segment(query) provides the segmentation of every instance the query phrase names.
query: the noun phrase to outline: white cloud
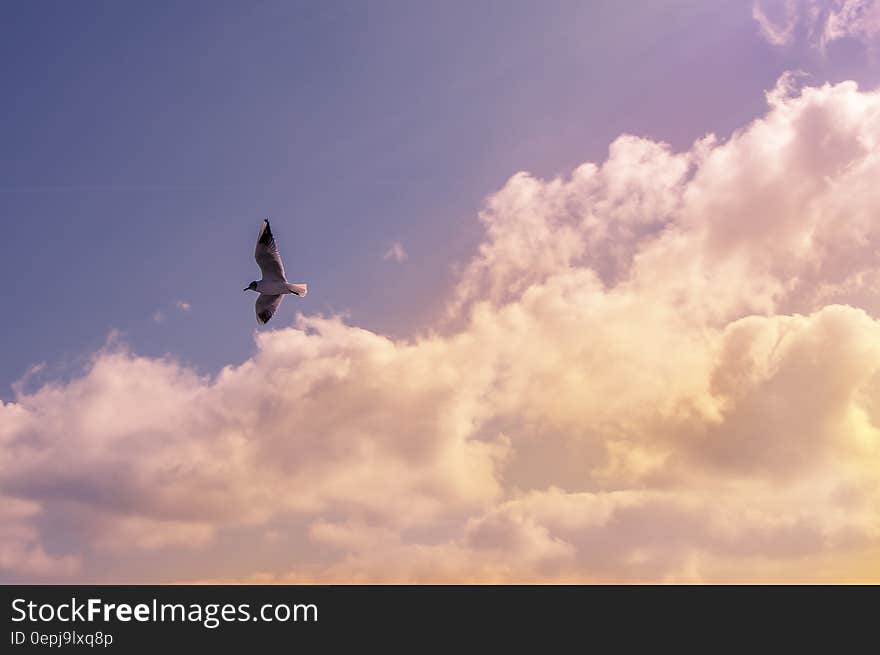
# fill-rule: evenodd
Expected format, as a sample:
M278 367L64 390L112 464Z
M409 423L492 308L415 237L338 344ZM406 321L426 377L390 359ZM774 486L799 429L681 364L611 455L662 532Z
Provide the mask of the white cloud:
M165 319L165 315L163 311L157 310L152 314L152 318L153 322L158 323L163 323Z
M141 357L115 342L99 351L81 377L45 384L0 407L0 492L22 506L0 538L0 568L25 571L35 580L55 580L64 571L92 580L103 557L128 558L140 581L198 578L273 581L863 581L880 580L880 326L880 232L874 219L880 208L880 93L860 92L854 83L799 88L787 76L769 94L767 114L723 141L709 135L681 154L660 143L625 135L614 142L602 164L584 163L566 177L544 181L520 172L489 198L480 216L487 236L461 276L449 326L409 340L392 340L332 318L300 317L295 326L257 334L255 356L208 378L173 360ZM200 554L197 570L180 571L195 547ZM232 557L244 534L253 551ZM161 553L161 568L147 554Z
M175 302L175 307L179 310L184 312L188 312L192 310L192 305L188 302L183 301L179 300Z

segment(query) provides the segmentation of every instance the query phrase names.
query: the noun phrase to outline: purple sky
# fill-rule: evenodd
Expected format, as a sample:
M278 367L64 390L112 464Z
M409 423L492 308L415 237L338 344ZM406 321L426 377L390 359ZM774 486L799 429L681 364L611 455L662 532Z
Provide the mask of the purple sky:
M208 374L253 352L253 302L239 290L258 273L250 256L261 218L270 216L292 277L310 282L309 299L283 305L275 326L289 324L297 312L349 315L349 321L390 335L408 335L430 322L452 279L451 265L469 258L481 235L476 217L484 197L519 169L550 177L582 161L604 159L609 142L623 131L666 141L679 150L709 130L724 136L762 111L764 90L787 68L804 68L820 81L853 78L872 86L878 77L865 56L823 57L805 47L774 48L759 37L748 3L660 2L535 2L351 3L306 2L4 3L1 9L0 70L4 91L0 124L0 212L4 228L0 251L5 340L0 352L0 398L12 398L11 384L41 361L49 378L71 374L113 329L144 355L170 353ZM409 255L404 263L382 257L398 241ZM192 304L188 313L175 308L177 300Z

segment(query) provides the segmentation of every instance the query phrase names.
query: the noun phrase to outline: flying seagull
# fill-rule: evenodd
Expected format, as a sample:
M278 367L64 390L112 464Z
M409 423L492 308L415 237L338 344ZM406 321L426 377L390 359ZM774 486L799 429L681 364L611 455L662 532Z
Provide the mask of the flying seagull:
M303 298L307 293L307 284L291 284L287 282L282 261L267 218L262 225L255 249L255 259L262 273L262 280L254 281L243 291L253 290L259 293L255 306L256 315L258 323L262 325L269 321L278 309L285 294L294 294Z

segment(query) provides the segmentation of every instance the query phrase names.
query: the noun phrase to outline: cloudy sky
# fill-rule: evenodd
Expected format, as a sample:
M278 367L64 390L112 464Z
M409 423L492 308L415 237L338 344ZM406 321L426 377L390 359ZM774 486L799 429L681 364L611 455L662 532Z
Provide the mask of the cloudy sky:
M869 0L729 2L490 2L7 3L0 7L0 77L6 90L0 113L0 265L4 335L0 355L0 578L7 582L868 582L880 582L880 320L880 4ZM309 297L287 301L269 325L258 330L245 284L259 275L251 255L262 217L270 216L290 277L309 283Z

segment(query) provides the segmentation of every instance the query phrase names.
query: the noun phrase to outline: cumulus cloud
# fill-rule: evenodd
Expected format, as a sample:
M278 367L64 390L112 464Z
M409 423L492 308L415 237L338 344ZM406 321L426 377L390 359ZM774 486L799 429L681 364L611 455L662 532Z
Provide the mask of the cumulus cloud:
M394 241L385 252L382 258L387 261L394 261L400 263L408 259L408 255L402 244L400 242Z
M95 354L86 370L73 380L47 383L0 406L0 492L15 505L0 534L0 568L38 580L99 579L102 557L139 563L112 580L234 579L266 582L455 581L880 581L880 348L878 247L880 94L861 91L852 83L803 88L792 74L769 92L767 114L723 140L708 135L683 152L637 136L620 136L602 163L584 163L566 176L545 181L519 172L487 200L479 218L487 236L462 272L444 326L407 340L393 340L330 317L300 316L294 326L258 333L254 357L206 378L173 359L143 358L115 340ZM244 541L250 549L236 560L228 554Z
M44 577L64 578L78 571L81 565L80 557L71 555L54 556L46 552L41 542L37 522L41 509L41 504L18 498L0 495L0 571L15 572L21 575L37 578Z
M178 310L185 312L189 312L192 308L191 303L180 300L176 301L175 306Z

